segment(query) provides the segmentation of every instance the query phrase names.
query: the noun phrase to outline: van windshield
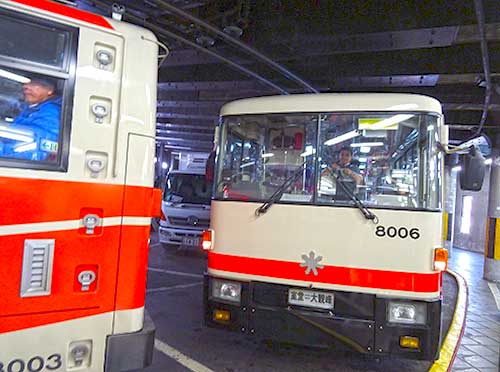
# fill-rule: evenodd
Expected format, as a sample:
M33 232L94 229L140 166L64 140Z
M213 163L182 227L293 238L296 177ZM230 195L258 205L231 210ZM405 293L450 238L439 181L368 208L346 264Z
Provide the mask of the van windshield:
M206 180L205 175L201 174L191 174L173 173L168 176L167 179L164 192L164 201L175 203L206 204L210 204L212 188L212 184Z

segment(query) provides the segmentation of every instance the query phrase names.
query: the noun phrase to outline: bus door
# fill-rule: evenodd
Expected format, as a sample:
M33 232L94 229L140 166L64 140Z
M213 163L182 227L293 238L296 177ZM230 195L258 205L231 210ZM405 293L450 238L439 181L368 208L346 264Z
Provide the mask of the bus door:
M45 367L51 370L78 368L88 366L97 369L103 365L106 336L112 332L115 302L118 256L121 230L124 187L124 177L114 174L112 165L116 157L117 117L121 79L122 39L115 34L105 32L95 27L79 27L50 20L46 13L38 15L36 10L22 13L14 9L15 3L0 1L0 279L0 361L6 370L41 369ZM70 357L77 354L83 357L78 360Z

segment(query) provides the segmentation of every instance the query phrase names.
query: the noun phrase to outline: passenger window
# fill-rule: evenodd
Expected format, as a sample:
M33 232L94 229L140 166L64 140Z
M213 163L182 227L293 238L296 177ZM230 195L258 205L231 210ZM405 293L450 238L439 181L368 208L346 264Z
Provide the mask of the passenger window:
M56 25L39 25L23 16L13 17L8 14L0 14L0 166L57 170L65 170L68 156L63 150L68 148L70 118L74 75L70 73L68 61L76 61L76 30ZM7 27L9 32L4 31Z

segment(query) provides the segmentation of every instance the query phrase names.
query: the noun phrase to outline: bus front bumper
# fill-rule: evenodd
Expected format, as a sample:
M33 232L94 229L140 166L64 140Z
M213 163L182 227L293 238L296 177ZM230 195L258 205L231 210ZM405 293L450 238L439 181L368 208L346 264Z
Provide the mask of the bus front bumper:
M204 296L205 304L205 324L211 327L244 333L257 338L317 347L331 347L338 350L351 350L366 354L393 355L413 359L436 360L439 354L441 323L441 300L423 302L427 313L426 323L421 325L388 323L387 318L387 307L390 299L379 298L374 295L350 292L333 291L335 298L335 306L333 310L314 309L288 304L288 294L289 286L258 282L241 283L241 302L237 304L215 298L211 295L211 277L205 276ZM418 347L401 346L402 339L418 340Z
M145 310L144 317L144 322L143 329L139 332L111 335L107 337L105 367L104 372L114 372L125 371L135 369L141 369L149 366L152 362L155 334L156 328L153 321Z

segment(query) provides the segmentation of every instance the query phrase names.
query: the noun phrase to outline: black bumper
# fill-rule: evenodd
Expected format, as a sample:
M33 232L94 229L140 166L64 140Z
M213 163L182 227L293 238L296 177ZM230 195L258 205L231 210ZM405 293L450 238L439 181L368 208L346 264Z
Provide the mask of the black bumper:
M145 312L143 329L138 332L113 335L107 336L105 367L104 372L117 372L145 368L151 364L153 355L155 331L156 329L154 324L147 312Z
M288 304L288 286L258 282L242 283L241 304L234 304L218 300L210 297L209 286L210 277L205 276L204 296L205 302L205 325L212 327L246 333L254 337L311 346L330 347L339 350L353 350L361 353L398 355L406 358L432 360L437 359L439 353L441 325L441 300L425 302L427 309L427 325L418 325L391 324L386 321L388 300L374 295L339 291L333 291L335 300L334 310L317 310ZM419 337L420 346L417 350L400 347L400 336ZM215 309L230 311L230 320L229 322L215 321L212 314Z

